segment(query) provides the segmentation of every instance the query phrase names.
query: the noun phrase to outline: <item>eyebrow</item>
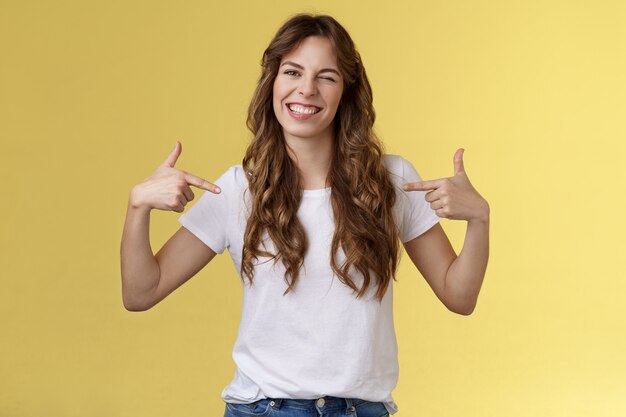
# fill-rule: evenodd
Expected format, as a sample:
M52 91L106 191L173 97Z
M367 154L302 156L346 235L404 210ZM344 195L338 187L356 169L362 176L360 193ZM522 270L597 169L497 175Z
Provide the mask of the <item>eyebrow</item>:
M300 69L304 70L304 67L301 65L291 61L287 61L282 64L281 63L281 67L285 65L291 65ZM319 71L319 73L327 72L331 72L336 74L341 77L341 75L336 69L332 68L324 68Z

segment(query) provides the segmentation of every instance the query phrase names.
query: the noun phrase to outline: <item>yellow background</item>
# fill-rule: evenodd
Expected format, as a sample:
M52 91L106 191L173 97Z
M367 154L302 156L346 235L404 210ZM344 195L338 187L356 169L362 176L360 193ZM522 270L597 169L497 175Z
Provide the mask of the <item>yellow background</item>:
M454 150L465 147L465 166L472 183L491 204L491 259L474 315L464 317L445 310L405 254L395 288L395 319L400 351L400 381L393 394L400 409L398 417L626 416L626 348L624 259L626 72L626 3L619 1L498 1L314 2L32 1L0 2L0 172L2 180L0 327L0 416L109 416L222 416L224 405L219 394L233 376L232 348L240 319L241 285L227 251L151 311L128 313L122 305L119 248L129 190L150 175L180 140L184 148L176 166L213 181L230 166L240 162L250 137L244 123L248 103L259 74L261 54L282 22L297 11L331 13L348 29L360 50L374 90L378 129L390 153L404 155L427 180L452 175ZM177 212L154 211L151 220L151 242L155 252L179 228ZM462 247L465 222L442 221L456 249Z

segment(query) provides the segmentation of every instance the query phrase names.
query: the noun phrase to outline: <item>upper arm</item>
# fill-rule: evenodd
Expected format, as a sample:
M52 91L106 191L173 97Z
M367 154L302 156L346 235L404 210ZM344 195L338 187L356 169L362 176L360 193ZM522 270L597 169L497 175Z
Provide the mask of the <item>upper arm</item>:
M433 227L417 237L405 243L404 248L415 266L423 276L436 295L448 309L452 309L445 296L445 282L447 271L454 260L457 256L451 244L440 223L436 223Z
M216 253L197 237L184 227L181 226L177 232L168 240L158 252L155 257L159 265L160 273L159 281L151 297L152 303L150 307L154 306L200 271L205 266L215 257Z

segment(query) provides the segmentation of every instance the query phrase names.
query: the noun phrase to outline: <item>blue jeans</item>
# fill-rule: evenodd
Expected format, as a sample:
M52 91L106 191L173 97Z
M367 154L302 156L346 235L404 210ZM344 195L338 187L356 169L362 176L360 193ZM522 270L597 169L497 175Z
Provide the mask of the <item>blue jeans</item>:
M254 417L258 416L281 417L389 417L388 411L382 402L374 402L358 399L350 399L330 396L326 396L318 399L292 399L266 398L247 404L226 403L226 407L224 417Z

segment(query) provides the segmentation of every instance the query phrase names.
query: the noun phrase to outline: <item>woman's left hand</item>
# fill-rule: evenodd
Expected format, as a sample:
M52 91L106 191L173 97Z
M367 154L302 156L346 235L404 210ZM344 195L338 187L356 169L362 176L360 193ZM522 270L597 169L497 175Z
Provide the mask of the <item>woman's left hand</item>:
M404 185L404 191L428 191L425 196L426 200L439 217L457 220L478 221L489 221L489 206L486 200L475 190L465 172L462 158L464 149L460 148L455 152L454 159L454 176L446 178L408 183Z

